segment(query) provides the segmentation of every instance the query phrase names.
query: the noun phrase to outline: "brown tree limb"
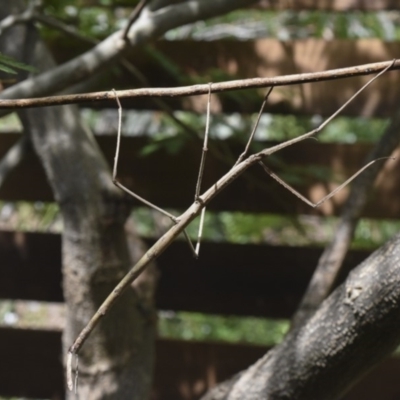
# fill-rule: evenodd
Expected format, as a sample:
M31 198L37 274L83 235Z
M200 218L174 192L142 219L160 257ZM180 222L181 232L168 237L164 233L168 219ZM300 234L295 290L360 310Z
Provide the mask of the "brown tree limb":
M315 311L321 303L330 293L340 272L342 264L349 248L358 222L362 211L367 200L368 194L378 174L384 165L383 163L378 163L370 168L355 181L351 187L350 194L344 206L342 214L334 233L333 239L325 249L319 260L317 267L306 291L303 297L298 309L292 319L292 329L301 326ZM400 143L400 109L392 119L390 124L387 128L377 144L367 157L365 163L368 163L378 158L390 155Z
M398 234L351 272L346 281L333 292L321 305L316 312L301 328L291 331L282 342L246 370L211 390L201 400L258 400L262 399L275 400L334 400L340 398L351 385L382 359L392 353L400 343L400 234Z
M394 70L400 69L400 60L390 61L386 61L318 72L287 75L269 78L253 78L221 82L212 84L212 93L237 90L243 90L253 88L259 88L291 85L347 78L356 76L367 75L381 72L387 68ZM94 101L108 101L112 100L116 97L112 91L106 91L81 94L74 94L35 98L23 98L12 100L7 100L11 88L0 93L0 109L13 109L72 104L79 104ZM198 85L185 86L170 88L144 88L115 91L120 99L140 97L178 97L199 95L208 93L209 88L208 84L196 84Z
M154 260L164 251L165 251L178 235L182 233L185 229L201 212L204 207L219 193L245 171L251 166L259 162L264 158L284 148L313 136L317 133L342 111L350 102L377 78L393 65L393 62L385 67L387 68L373 78L358 91L330 117L317 128L298 137L251 155L238 164L234 165L231 170L212 186L201 196L176 220L176 224L157 241L130 270L113 290L81 332L70 348L68 358L70 365L73 356L78 354L80 349L93 330L102 319L109 311L122 294L131 284L145 269L150 262ZM68 382L68 387L72 390L73 384L70 373L70 378Z

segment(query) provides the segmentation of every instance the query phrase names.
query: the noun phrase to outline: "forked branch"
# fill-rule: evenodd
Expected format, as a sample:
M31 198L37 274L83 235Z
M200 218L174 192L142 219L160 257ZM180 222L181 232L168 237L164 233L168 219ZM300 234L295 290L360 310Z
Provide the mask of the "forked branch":
M201 213L203 208L219 193L251 166L260 162L266 157L284 148L313 136L319 132L334 118L357 96L375 80L389 69L394 66L396 61L394 60L389 64L377 75L368 82L358 91L330 117L317 128L298 137L264 150L249 156L232 167L231 170L222 177L196 200L181 216L177 218L176 224L155 243L130 270L106 299L92 318L81 332L71 347L68 354L69 366L73 356L77 354L87 338L99 322L107 313L121 295L141 273L149 263L158 257L163 251L167 249L177 236L182 233L189 224ZM68 387L72 389L73 385L72 374L69 373ZM116 171L116 165L114 169L113 179L115 179ZM119 141L117 146L119 150Z

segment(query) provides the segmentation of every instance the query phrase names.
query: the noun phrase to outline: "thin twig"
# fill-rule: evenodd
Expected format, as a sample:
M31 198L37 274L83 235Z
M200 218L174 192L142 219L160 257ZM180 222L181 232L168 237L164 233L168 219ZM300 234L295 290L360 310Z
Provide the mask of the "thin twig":
M64 34L89 44L95 45L99 43L99 40L89 37L79 32L76 28L50 16L37 12L35 12L33 17L36 21L53 29L59 31Z
M132 12L128 19L128 21L127 25L124 30L122 36L124 40L128 40L128 36L130 28L131 28L134 23L139 17L142 11L149 2L151 0L141 0Z
M280 76L276 77L256 78L228 81L213 84L213 93L254 88L261 88L274 86L283 86L340 79L364 75L368 75L391 69L400 69L400 60L382 62L366 64L350 67L310 73L296 74ZM115 98L115 93L108 91L63 95L22 99L18 99L0 100L0 109L8 109L27 108L68 104L75 104L86 103L92 101L108 101ZM144 88L116 91L120 99L142 97L179 97L208 94L208 84L199 84L195 85L170 88Z
M258 114L257 119L250 136L244 151L239 157L235 165L241 162L245 157L248 153L250 146L255 134L257 129L263 112L267 103L267 101L274 87L272 87L274 86L270 87L267 93L264 98L262 105Z
M282 149L300 141L304 140L318 132L341 111L359 94L366 88L379 76L392 66L393 62L385 67L386 69L366 83L355 95L341 107L317 129L304 134L298 138L290 140L284 143L263 150L248 157L240 163L236 165L213 185L178 218L177 223L156 242L128 272L105 300L87 324L80 333L72 345L69 350L70 354L77 354L87 338L100 321L107 313L121 295L141 273L151 261L155 260L162 252L166 250L179 234L200 214L202 210L212 199L246 170L266 157Z

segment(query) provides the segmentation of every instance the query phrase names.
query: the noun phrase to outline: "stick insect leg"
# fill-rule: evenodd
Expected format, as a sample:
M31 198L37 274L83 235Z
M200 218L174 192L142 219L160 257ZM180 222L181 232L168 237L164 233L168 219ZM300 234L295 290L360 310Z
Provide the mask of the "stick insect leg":
M396 59L394 59L391 64L372 78L366 83L354 94L340 107L328 118L321 124L316 128L295 138L286 141L270 148L269 148L262 152L265 156L270 155L284 148L288 147L305 139L310 138L314 135L318 133L328 124L362 92L377 79L384 74L391 68L392 68L396 61Z
M343 183L331 192L316 203L314 203L305 197L296 190L291 186L284 181L271 170L260 160L259 164L264 170L264 171L284 187L305 203L314 208L319 206L326 201L332 197L343 188L352 181L366 169L370 166L377 161L390 159L394 160L396 158L390 157L384 157L373 160L359 170Z
M274 86L270 87L267 93L264 98L263 102L257 117L256 122L250 135L249 139L243 152L239 157L235 164L236 165L243 161L243 160L246 156L248 153L250 146L255 134L257 129L263 112L267 103L269 96L274 88Z
M133 192L117 181L117 169L119 157L120 145L121 140L122 120L122 107L119 98L114 88L113 90L118 107L118 121L117 142L113 170L112 179L114 184L119 188L125 192L138 200L144 204L169 217L175 224L178 222L178 218L166 211L145 199ZM191 250L196 256L196 253L186 231L184 231L184 235L189 244Z
M209 88L207 105L207 109L206 124L202 154L199 170L198 179L196 185L195 197L195 201L201 202L200 195L201 187L204 171L206 158L208 150L208 143L209 131L210 119L211 97L211 89L212 83L209 83ZM206 206L202 210L200 219L199 226L197 241L194 251L197 258L199 255L200 247L202 236Z
M393 66L396 60L394 59L392 63L362 86L359 90L336 111L320 125L317 128L298 137L277 145L262 152L264 156L267 156L308 138L312 138L314 134L318 133L331 121L351 102L364 90L377 79ZM267 174L268 174L279 183L296 196L311 207L316 208L324 202L332 197L345 186L353 180L366 169L378 160L389 159L387 158L394 159L391 157L384 157L373 160L363 167L343 183L326 196L316 203L310 201L288 184L285 182L272 171L261 161L258 162Z

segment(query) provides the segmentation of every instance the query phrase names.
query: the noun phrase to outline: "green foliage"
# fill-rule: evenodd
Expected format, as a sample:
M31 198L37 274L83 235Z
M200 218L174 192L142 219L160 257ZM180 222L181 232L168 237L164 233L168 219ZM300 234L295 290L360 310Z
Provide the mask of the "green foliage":
M21 201L12 203L10 202L0 201L0 228L8 230L25 231L51 232L58 233L62 231L62 221L58 205L55 203L47 203L37 202L33 203Z
M0 54L0 71L2 71L11 74L17 74L17 70L23 70L31 72L37 72L37 70L33 67L17 61L12 58L1 53Z
M149 144L144 147L141 151L141 156L145 156L158 151L163 150L172 155L177 154L184 146L187 139L185 136L181 135L174 135L176 136L162 137L154 140Z
M160 312L158 330L161 337L190 340L211 340L235 343L239 342L263 345L273 345L279 343L287 331L289 326L288 321L282 320L271 320L252 317L241 317L227 316L207 315L195 313L181 312Z
M263 36L278 38L282 40L300 39L312 37L317 38L334 39L380 38L384 40L398 40L400 36L400 17L397 11L383 12L369 12L355 11L343 13L312 11L267 11L261 12L257 10L238 10L227 15L208 20L198 25L193 28L192 35L200 37L207 30L216 25L229 24L241 26L242 28L256 26L262 31ZM168 35L173 38L172 34Z
M366 248L368 249L377 247L381 245L391 238L400 231L400 221L384 220L361 219L359 223L356 228L353 243L353 248Z

